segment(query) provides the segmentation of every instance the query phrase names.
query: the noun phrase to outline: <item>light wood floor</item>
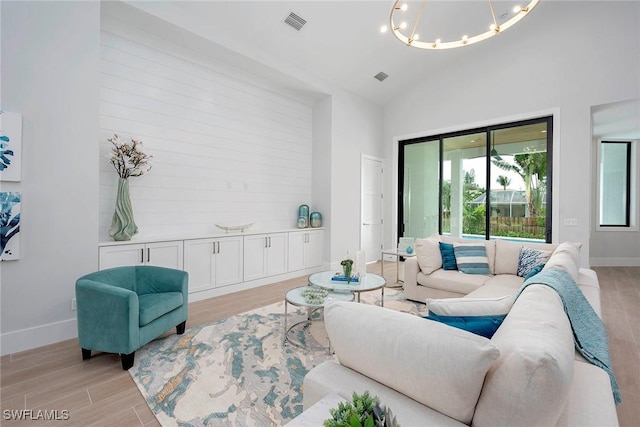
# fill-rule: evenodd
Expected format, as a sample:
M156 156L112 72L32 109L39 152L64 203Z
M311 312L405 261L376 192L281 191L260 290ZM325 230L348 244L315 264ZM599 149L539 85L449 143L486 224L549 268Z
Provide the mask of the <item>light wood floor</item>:
M10 426L47 425L45 421L9 421L4 419L5 410L20 409L69 411L69 419L65 421L52 421L48 424L70 426L143 426L159 425L146 404L129 374L121 369L119 357L111 354L99 354L84 362L75 339L2 357L0 363L0 407L2 414L0 424ZM636 426L640 417L640 267L596 268L600 281L603 316L609 335L613 364L622 391L623 403L617 407L621 426ZM282 300L284 291L306 283L306 276L295 279L190 304L187 328L209 322ZM396 281L395 263L387 262L385 266L385 276L389 284ZM380 264L371 265L370 271L379 273Z

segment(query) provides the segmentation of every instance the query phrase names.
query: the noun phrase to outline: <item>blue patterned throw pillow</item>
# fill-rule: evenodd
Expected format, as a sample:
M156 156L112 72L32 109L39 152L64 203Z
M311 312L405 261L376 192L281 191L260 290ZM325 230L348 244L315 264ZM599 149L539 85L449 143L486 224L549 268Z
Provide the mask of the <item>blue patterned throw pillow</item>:
M458 270L468 274L482 274L486 275L491 274L490 272L486 250L484 243L453 243Z
M522 247L519 255L519 259L517 271L517 276L524 277L530 276L533 271L541 269L549 259L551 255L552 251L545 251L526 247Z
M441 254L443 267L444 270L458 270L458 265L457 267L454 251L453 244L439 242L439 246Z

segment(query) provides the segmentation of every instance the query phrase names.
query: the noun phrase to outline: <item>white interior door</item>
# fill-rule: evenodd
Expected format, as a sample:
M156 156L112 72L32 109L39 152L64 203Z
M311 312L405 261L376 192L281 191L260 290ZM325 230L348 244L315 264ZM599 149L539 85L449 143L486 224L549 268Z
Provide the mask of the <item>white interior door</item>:
M381 159L363 155L361 162L361 222L360 245L361 249L365 251L367 263L379 260L381 256L383 228L383 163Z

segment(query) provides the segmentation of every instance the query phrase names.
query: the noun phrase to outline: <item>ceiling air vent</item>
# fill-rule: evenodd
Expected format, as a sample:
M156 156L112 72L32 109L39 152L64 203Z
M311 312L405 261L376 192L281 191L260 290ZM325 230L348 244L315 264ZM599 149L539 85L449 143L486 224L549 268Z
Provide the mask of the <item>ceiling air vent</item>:
M290 13L284 20L284 22L293 28L299 31L305 25L307 21L306 20L295 13L294 12L290 12Z
M381 82L387 78L388 76L387 74L383 72L380 72L373 77L380 81L382 81Z

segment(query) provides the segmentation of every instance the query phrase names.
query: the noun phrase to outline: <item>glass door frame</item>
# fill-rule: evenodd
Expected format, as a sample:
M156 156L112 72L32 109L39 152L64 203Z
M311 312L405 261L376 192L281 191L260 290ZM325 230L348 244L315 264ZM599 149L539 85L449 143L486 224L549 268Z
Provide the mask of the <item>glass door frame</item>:
M412 144L438 141L439 147L439 175L438 198L439 207L438 226L438 232L442 235L442 208L443 196L442 192L444 140L448 138L480 133L486 133L486 190L487 194L485 202L486 212L491 212L490 190L492 177L490 173L491 165L491 156L488 155L491 149L493 131L546 122L546 183L545 202L546 206L545 217L545 243L552 243L552 228L553 148L553 115L534 118L500 124L480 127L445 133L414 138L398 141L398 183L397 194L398 198L397 209L397 233L398 239L404 235L404 187L405 147ZM485 240L489 240L491 232L490 225L491 216L487 214L485 218Z

